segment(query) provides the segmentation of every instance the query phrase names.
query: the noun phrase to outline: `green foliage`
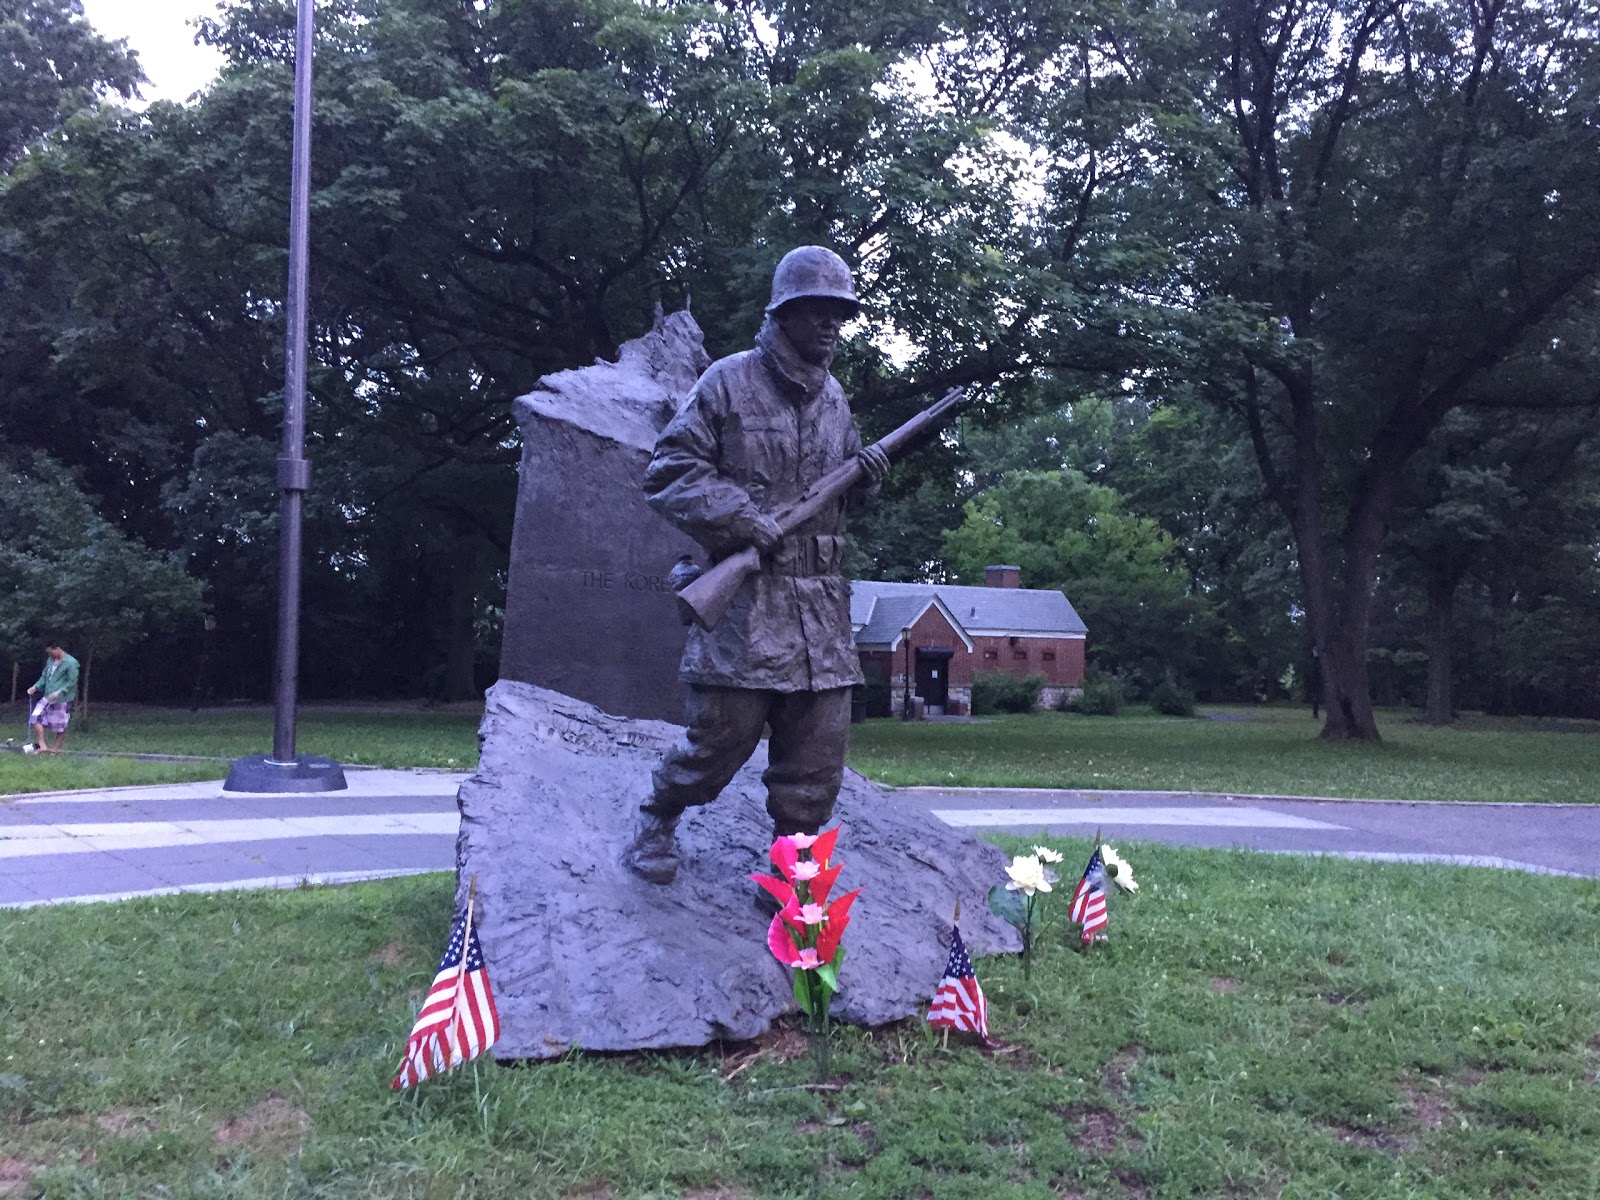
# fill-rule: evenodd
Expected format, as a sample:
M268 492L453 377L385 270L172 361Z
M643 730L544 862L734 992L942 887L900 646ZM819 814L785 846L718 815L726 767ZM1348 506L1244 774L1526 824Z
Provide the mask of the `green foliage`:
M1018 563L1025 587L1064 590L1089 628L1089 654L1098 668L1158 677L1163 661L1192 662L1211 623L1205 602L1189 595L1189 577L1171 538L1152 520L1130 514L1122 497L1110 488L1089 482L1079 471L1066 468L1054 471L1016 473L967 502L963 523L945 536L944 555L961 582L981 584L987 563Z
M0 79L0 168L12 166L29 145L58 128L76 112L94 107L102 96L131 97L143 77L136 57L122 42L110 43L97 34L85 19L80 0L0 0L0 62L5 63Z
M599 1189L620 1197L698 1194L1014 1197L1142 1191L1197 1200L1243 1191L1275 1194L1287 1178L1305 1195L1483 1197L1528 1192L1557 1200L1591 1200L1599 1119L1592 999L1600 982L1600 895L1591 881L1442 868L1123 844L1144 885L1137 897L1111 896L1110 944L1078 954L1068 925L1040 941L1031 984L1014 958L978 959L993 1033L1018 1051L991 1056L911 1022L835 1033L829 1090L814 1090L810 1056L785 1055L790 1030L757 1045L655 1055L571 1055L512 1068L484 1059L398 1097L386 1088L447 932L454 878L444 875L331 889L170 897L7 913L0 921L0 991L8 1000L0 1105L8 1159L36 1171L29 1185L44 1195L381 1196L414 1200L461 1191L486 1200L545 1200ZM1055 840L1071 863L1088 857L1086 841Z
M20 658L34 637L56 635L85 660L97 652L111 656L151 630L198 619L202 604L202 584L188 574L180 555L156 552L120 532L96 512L69 473L47 457L37 456L27 463L0 461L0 633L0 649Z
M1126 700L1121 684L1116 679L1100 677L1087 680L1073 707L1075 712L1092 716L1119 716Z
M1148 698L1151 707L1157 712L1167 716L1186 717L1194 717L1196 710L1196 701L1194 695L1189 690L1163 680L1152 689Z
M1020 677L998 672L974 672L971 684L971 709L974 716L998 713L1029 713L1036 710L1041 690L1047 681L1041 674Z

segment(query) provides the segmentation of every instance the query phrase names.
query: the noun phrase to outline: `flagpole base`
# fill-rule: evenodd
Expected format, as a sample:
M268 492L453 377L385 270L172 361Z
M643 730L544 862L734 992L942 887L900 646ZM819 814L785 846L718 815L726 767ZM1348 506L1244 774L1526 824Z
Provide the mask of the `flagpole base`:
M223 786L225 792L264 793L313 793L345 790L348 786L342 767L331 759L318 756L302 755L289 762L276 761L268 755L255 755L234 760Z

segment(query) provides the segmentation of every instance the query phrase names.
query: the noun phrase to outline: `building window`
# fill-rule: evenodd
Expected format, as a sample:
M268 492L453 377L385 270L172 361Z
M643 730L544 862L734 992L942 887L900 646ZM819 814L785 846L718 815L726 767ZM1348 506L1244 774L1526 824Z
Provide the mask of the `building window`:
M1042 652L1042 660L1046 662L1054 662L1056 658L1056 653L1052 650L1047 650Z
M1026 650L1021 649L1013 651L1013 659L1016 661L1027 661L1028 655Z
M998 653L997 650L991 649L986 649L983 654L984 661L997 661L998 657Z

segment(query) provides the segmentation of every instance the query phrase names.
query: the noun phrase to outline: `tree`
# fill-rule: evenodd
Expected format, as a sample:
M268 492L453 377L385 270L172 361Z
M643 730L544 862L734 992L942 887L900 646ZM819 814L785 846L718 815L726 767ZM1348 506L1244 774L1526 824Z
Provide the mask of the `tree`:
M99 37L85 19L80 0L0 0L0 169L9 168L34 143L63 124L73 114L95 105L101 96L131 97L144 79L135 54L120 40L113 43Z
M1199 660L1203 642L1216 634L1215 622L1205 605L1189 594L1189 580L1174 543L1153 521L1128 514L1123 499L1112 489L1088 482L1079 471L1067 469L1050 472L1019 472L966 503L963 524L946 535L944 551L958 583L982 584L986 564L1017 563L1026 586L1065 591L1089 628L1089 658L1098 669L1132 677L1146 689L1172 675L1187 675Z
M83 697L87 703L89 673L96 655L114 655L151 631L198 619L203 606L203 589L176 555L158 553L120 533L98 514L68 473L43 455L23 462L9 456L0 465L4 486L0 491L0 644L12 657L21 658L39 636L58 636L84 659Z
M1449 415L1418 458L1398 499L1385 552L1390 571L1404 582L1412 574L1423 601L1423 638L1428 654L1428 683L1424 717L1429 723L1444 724L1455 720L1454 666L1456 633L1456 598L1468 574L1491 558L1520 557L1514 543L1526 542L1535 528L1540 542L1553 533L1558 540L1583 536L1584 496L1595 482L1591 441L1600 422L1600 409L1556 409L1539 412L1459 410ZM1552 553L1539 572L1546 577L1566 556Z
M1181 126L1167 145L1187 224L1186 324L1211 398L1245 420L1265 488L1293 530L1310 633L1322 664L1327 738L1378 738L1367 673L1367 642L1382 537L1410 465L1451 411L1478 403L1549 403L1550 393L1517 397L1508 384L1522 374L1585 376L1561 331L1594 323L1600 260L1600 127L1593 118L1600 63L1591 11L1578 2L1427 5L1393 0L1331 0L1283 5L1230 1L1195 5L1206 65L1198 92L1205 132ZM1595 404L1592 373L1585 388L1562 388L1564 403Z

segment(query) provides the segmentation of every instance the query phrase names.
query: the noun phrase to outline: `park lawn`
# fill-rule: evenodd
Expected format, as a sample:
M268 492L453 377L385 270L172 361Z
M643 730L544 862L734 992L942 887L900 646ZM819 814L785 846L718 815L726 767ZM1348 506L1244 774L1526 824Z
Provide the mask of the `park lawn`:
M1305 709L1255 707L1224 710L1243 719L1171 718L1134 708L1115 718L1048 712L987 717L971 725L874 720L853 727L850 765L880 783L895 786L968 786L1154 790L1394 799L1526 802L1600 802L1600 722L1471 719L1455 728L1428 727L1395 712L1380 713L1381 745L1327 743L1318 736L1321 726Z
M1045 787L1223 792L1423 800L1600 802L1600 722L1469 719L1452 728L1425 727L1399 712L1382 713L1383 744L1329 744L1317 737L1321 726L1303 709L1255 707L1225 710L1234 720L1169 718L1136 707L1115 718L1048 713L984 718L972 725L874 720L853 727L850 765L883 785ZM207 756L216 764L167 765L65 756L48 764L0 754L0 793L219 777L233 757L265 752L272 745L273 719L269 708L173 709L102 703L88 721L74 723L68 749ZM352 765L470 770L477 765L479 711L474 707L444 711L307 707L298 714L296 749Z
M512 1070L485 1060L399 1096L386 1086L448 930L453 880L447 875L290 893L220 893L0 914L0 1195L249 1199L290 1196L522 1200L526 1197L937 1197L941 1200L1074 1197L1582 1198L1600 1193L1600 886L1594 880L1124 844L1143 889L1111 900L1111 944L1077 954L1061 925L1048 935L1030 984L1014 959L978 961L1001 1054L939 1043L917 1019L874 1031L838 1030L831 1091L806 1090L815 1068L795 1032L699 1053L570 1056ZM1087 843L1062 839L1070 869L1087 855Z
M131 762L126 760L79 758L68 755L27 756L21 753L0 753L0 797L30 793L195 781L222 778L226 767L205 763Z
M296 715L296 752L326 756L345 764L390 767L433 767L467 770L476 766L478 757L477 730L482 714L481 703L467 710L430 711L407 708L344 708L302 707ZM270 707L212 708L195 711L120 704L98 705L90 722L74 723L69 745L73 749L204 756L228 759L270 751L275 717Z

